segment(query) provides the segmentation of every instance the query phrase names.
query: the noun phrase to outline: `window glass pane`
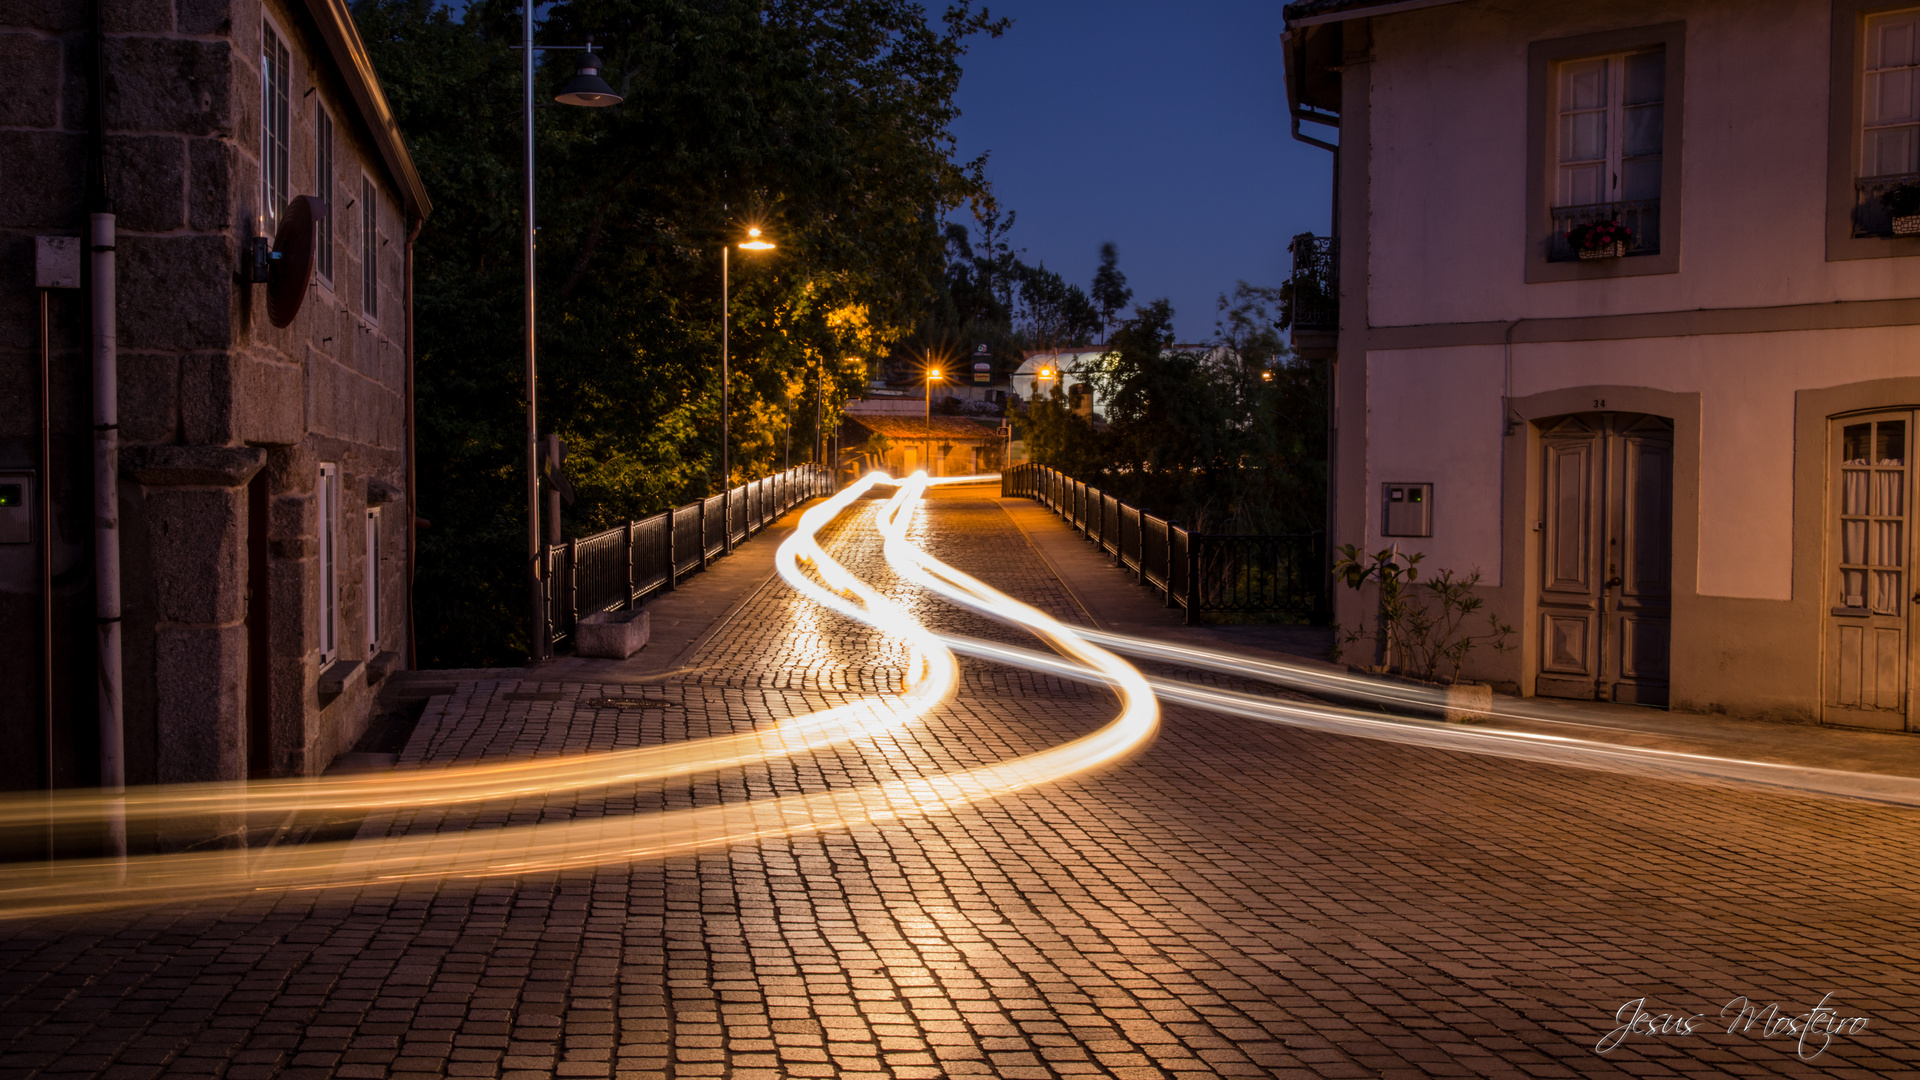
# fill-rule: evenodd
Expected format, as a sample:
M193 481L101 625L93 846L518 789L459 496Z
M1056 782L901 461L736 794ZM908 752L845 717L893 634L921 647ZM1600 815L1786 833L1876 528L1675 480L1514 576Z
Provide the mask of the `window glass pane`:
M1880 470L1873 473L1872 514L1879 516L1895 517L1903 515L1903 492L1906 474L1898 470Z
M334 168L334 140L332 119L324 107L316 107L315 118L316 142L314 195L322 201L322 210L316 226L315 270L321 279L330 283L333 278L333 245L332 218L334 198L333 172Z
M1842 602L1845 607L1865 607L1865 572L1861 570L1851 570L1842 573Z
M1872 576L1874 587L1874 595L1870 606L1872 611L1886 613L1897 613L1901 611L1902 590L1901 585L1902 574L1896 571L1873 571Z
M1902 541L1902 521L1874 521L1870 564L1883 567L1898 567L1904 564Z
M1603 111L1564 114L1561 120L1560 161L1575 162L1601 160L1606 156L1606 115Z
M1864 175L1877 176L1899 175L1920 171L1920 134L1920 130L1912 127L1901 127L1867 132Z
M1915 31L1920 29L1920 13L1906 12L1893 15L1877 17L1869 21L1869 69L1911 66L1920 61L1920 52L1916 48L1920 43Z
M1624 94L1624 103L1628 106L1662 102L1664 98L1664 49L1635 54L1626 58L1626 68Z
M1869 473L1865 470L1849 469L1843 471L1843 490L1842 515L1864 515L1868 513L1868 481Z
M1563 168L1560 205L1567 206L1582 206L1606 201L1604 180L1605 176L1604 165L1595 164Z
M1631 201L1660 198L1661 170L1661 156L1654 156L1630 159L1622 163L1622 199Z
M1867 562L1866 554L1867 523L1863 520L1847 520L1842 523L1842 564L1861 565Z
M1871 424L1855 424L1846 426L1843 430L1843 438L1842 461L1849 464L1867 464L1868 447L1871 429Z
M1906 425L1904 421L1882 421L1877 426L1876 455L1877 463L1883 465L1903 465L1905 458L1905 431Z
M1624 155L1628 157L1637 157L1662 153L1663 147L1663 124L1664 108L1661 104L1631 107L1625 110Z
M1606 59L1599 59L1566 63L1562 67L1561 93L1559 107L1563 111L1605 108L1606 101Z

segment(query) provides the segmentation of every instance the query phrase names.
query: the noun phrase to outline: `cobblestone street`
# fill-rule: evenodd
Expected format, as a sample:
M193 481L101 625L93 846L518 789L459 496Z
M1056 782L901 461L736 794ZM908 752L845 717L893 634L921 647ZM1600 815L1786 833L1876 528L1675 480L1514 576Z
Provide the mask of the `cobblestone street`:
M1558 768L1306 733L1169 706L1156 741L1121 765L948 813L779 838L657 862L521 877L299 892L0 926L0 1076L682 1077L1717 1076L1894 1076L1920 1066L1919 812L1860 803ZM898 686L903 655L872 631L814 607L777 579L758 590L681 670L643 684L542 681L505 672L431 700L400 766L627 748L741 730ZM958 698L918 723L837 749L676 781L367 820L360 834L464 828L680 808L861 785L1032 754L1099 727L1117 711L1108 692L963 658ZM914 534L934 555L1059 618L1078 621L1074 600L985 487L934 492ZM866 502L827 534L829 551L936 629L1034 646L1031 638L921 594L888 571ZM1800 1015L1825 998L1843 1016L1868 1018L1808 1062L1824 1036L1729 1030L1720 1008L1736 996ZM1647 1013L1706 1014L1690 1034L1633 1034L1606 1055L1595 1052L1623 1004L1643 997ZM654 697L659 707L615 709L586 704L604 696Z

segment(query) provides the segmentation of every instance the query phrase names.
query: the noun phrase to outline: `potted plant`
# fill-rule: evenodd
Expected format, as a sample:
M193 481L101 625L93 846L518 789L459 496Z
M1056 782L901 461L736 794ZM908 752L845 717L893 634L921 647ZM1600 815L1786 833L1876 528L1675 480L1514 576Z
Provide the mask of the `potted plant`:
M1571 228L1567 235L1567 241L1578 257L1584 260L1623 257L1632 235L1631 230L1618 221L1584 222Z
M1890 214L1892 233L1897 236L1920 235L1920 182L1909 181L1890 188L1880 196L1881 202Z

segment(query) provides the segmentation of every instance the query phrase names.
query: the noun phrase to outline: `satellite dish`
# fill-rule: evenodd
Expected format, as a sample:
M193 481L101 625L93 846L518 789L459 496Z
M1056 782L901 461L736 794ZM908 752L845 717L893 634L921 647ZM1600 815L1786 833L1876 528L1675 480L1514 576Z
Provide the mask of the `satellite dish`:
M274 240L267 287L268 316L275 327L285 328L296 318L308 293L313 276L317 221L327 213L326 202L314 196L300 196L292 199L281 214Z

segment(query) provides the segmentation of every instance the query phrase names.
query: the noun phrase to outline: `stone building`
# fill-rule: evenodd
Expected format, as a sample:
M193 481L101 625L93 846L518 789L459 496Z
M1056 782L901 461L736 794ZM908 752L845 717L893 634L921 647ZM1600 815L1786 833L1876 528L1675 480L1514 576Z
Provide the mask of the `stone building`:
M21 501L34 528L0 540L0 788L97 783L112 738L101 735L111 655L96 646L96 604L113 575L95 538L94 390L116 403L123 762L128 784L316 774L366 729L377 681L408 662L411 550L411 240L430 208L344 0L47 0L0 6L0 68L10 73L0 108L0 498ZM113 214L108 276L86 250L79 288L37 289L37 237L86 237L103 195ZM254 238L279 236L284 265L297 264L298 214L313 211L311 282L289 287L299 310L284 327L268 314L268 285L252 283ZM52 636L45 633L38 504L40 477L48 477ZM48 460L41 461L38 371L43 298L50 360ZM117 383L107 382L94 356L117 339ZM113 312L116 338L89 330L96 308Z

